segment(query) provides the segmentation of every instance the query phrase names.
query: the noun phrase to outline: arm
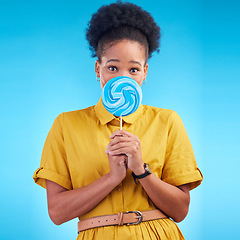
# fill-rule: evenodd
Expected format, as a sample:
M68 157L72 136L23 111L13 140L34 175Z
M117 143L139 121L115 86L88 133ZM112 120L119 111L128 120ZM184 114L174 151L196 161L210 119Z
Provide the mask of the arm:
M153 173L143 179L139 179L139 181L143 187L150 198L156 206L175 221L180 223L187 215L190 202L189 186L188 184L176 187L165 182L161 180Z
M76 189L72 190L68 190L56 183L48 180L46 180L47 195L49 216L54 223L58 225L89 212L92 209L104 199L125 177L126 175L125 156L108 156L110 167L110 172L95 181L89 185Z
M142 185L149 197L157 207L167 215L172 218L177 222L181 221L185 218L187 214L190 201L189 190L189 185L184 185L176 187L165 182L160 179L153 173L143 179L139 179L140 184ZM128 168L132 171L137 175L144 173L144 164L142 160L141 152L141 148L139 139L134 135L128 132L121 130L113 133L110 137L112 139L107 148L106 152L110 155L126 154L128 158ZM120 135L123 137L115 137Z

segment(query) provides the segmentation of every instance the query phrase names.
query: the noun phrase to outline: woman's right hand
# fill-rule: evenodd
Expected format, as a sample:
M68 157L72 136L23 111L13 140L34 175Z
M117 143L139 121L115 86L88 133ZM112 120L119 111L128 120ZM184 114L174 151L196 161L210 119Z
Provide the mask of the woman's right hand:
M118 184L126 177L127 167L127 157L125 154L119 155L111 155L107 154L110 166L110 170L109 175L112 180L113 181L117 184Z

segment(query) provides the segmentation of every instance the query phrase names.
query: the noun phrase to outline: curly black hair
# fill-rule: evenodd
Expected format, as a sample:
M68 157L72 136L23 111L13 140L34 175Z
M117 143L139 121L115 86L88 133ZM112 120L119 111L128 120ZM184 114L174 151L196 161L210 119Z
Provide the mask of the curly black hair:
M86 33L86 38L89 43L89 48L92 53L92 57L97 57L100 62L106 44L125 39L133 40L138 42L145 47L147 59L151 57L153 52L155 51L159 52L160 28L155 22L153 18L149 13L138 6L129 2L123 3L119 0L117 3L113 3L109 5L104 5L94 14L92 16L91 20L89 21Z

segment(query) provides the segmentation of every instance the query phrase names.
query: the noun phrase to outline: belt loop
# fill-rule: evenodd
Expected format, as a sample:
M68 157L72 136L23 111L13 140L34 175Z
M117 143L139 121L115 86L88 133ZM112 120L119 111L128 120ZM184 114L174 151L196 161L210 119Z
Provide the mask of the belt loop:
M118 213L118 216L119 220L118 225L121 226L123 225L123 212L119 212L121 213Z

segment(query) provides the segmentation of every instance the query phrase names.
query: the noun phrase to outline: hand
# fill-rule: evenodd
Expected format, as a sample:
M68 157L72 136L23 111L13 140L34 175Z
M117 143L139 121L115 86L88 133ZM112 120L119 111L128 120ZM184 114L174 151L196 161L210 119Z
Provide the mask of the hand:
M116 131L110 136L111 140L107 147L106 153L111 156L117 156L121 154L125 154L128 158L127 161L127 167L137 175L143 174L145 172L144 168L144 164L142 160L142 156L141 149L140 141L138 137L128 132L123 130L118 130L120 131Z
M126 160L127 162L127 156L125 155L113 155L107 154L110 166L110 170L109 175L113 181L116 181L116 185L118 184L126 177L127 167Z

